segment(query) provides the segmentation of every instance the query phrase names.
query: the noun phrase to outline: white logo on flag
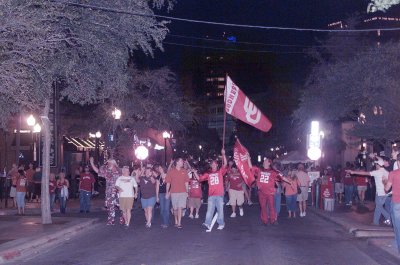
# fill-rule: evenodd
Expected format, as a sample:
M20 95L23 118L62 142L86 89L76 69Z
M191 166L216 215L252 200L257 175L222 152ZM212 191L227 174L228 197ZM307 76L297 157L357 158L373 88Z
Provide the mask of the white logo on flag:
M246 118L249 123L256 124L260 121L261 117L261 113L255 105L246 97L245 100L244 106L244 110L246 113ZM254 118L251 117L254 115L256 114L256 117Z

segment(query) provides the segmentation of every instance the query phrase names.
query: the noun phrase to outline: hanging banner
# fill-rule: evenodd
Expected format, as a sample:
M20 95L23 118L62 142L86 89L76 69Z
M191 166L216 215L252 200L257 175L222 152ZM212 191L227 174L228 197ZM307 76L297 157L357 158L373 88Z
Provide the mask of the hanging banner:
M250 168L248 161L250 159L248 153L247 149L242 145L241 144L239 140L237 139L235 144L234 147L234 160L237 166L246 185L250 187L255 180L254 175L251 171Z

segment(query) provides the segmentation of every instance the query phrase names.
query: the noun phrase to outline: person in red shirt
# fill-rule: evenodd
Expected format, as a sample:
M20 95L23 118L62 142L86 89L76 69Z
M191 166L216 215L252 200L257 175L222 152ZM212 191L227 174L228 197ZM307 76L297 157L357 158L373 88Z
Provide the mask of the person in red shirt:
M201 202L202 194L201 185L198 178L193 172L190 172L191 178L189 181L189 189L188 202L188 206L190 210L189 218L193 219L194 218L198 219L199 217L199 210L201 206ZM196 214L194 217L194 209L196 209Z
M259 200L261 211L261 219L263 223L267 226L269 218L270 224L277 225L277 219L276 212L274 206L275 182L280 180L279 173L271 168L272 161L269 159L265 159L263 163L263 168L253 167L249 158L249 163L254 173L256 178L258 190Z
M223 163L222 167L218 170L218 162L214 160L211 163L211 172L203 175L199 178L200 182L204 181L208 181L209 188L208 193L208 201L206 217L205 222L202 224L207 228L207 232L211 232L211 225L215 209L217 209L217 214L218 230L222 230L225 226L223 209L224 205L224 180L223 178L227 171L227 160L225 154L225 150L222 148L221 152ZM195 175L198 176L196 171L194 171Z
M243 208L244 200L243 179L235 164L233 164L229 173L228 172L229 192L229 204L231 205L232 209L232 213L230 217L235 219L236 215L236 206L240 207L239 208L239 212L240 216L243 216L244 214Z
M55 195L56 188L57 186L55 178L55 174L53 173L50 174L49 185L50 203L50 209L52 213L54 211Z
M90 211L90 203L92 192L94 187L95 179L93 175L90 173L88 164L84 169L84 172L80 174L79 190L80 194L79 196L80 198L80 213L85 213L83 212L89 213Z

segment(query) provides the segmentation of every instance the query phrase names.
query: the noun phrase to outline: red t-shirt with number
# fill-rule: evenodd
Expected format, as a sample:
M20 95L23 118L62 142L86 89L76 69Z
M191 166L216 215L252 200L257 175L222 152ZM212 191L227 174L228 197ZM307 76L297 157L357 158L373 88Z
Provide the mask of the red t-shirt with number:
M199 181L195 179L191 179L189 182L189 197L194 198L201 198L202 196L202 194L201 185Z
M229 185L230 189L235 190L242 191L243 189L243 180L240 173L238 172L236 173L232 173L228 174L230 186Z
M224 196L224 184L223 177L226 173L227 172L227 168L225 167L221 167L218 171L214 172L207 173L203 175L200 177L200 181L208 181L209 187L208 195L211 196Z
M257 179L257 186L260 192L264 193L265 194L275 194L275 190L276 190L275 186L275 182L279 180L280 179L279 174L278 172L272 169L261 169L257 167L253 167L253 170Z
M368 180L368 178L363 176L356 176L355 179L355 184L358 186L367 186Z
M349 186L354 185L354 178L349 174L351 173L349 173L344 170L343 169L342 173L344 185L348 185Z

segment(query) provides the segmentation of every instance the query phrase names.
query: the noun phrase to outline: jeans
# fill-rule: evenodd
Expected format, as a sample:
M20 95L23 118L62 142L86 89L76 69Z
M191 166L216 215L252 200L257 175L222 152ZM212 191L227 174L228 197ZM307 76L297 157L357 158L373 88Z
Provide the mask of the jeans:
M268 214L271 224L275 222L277 218L276 217L275 209L274 204L274 194L265 194L259 191L258 194L261 211L261 219L264 224L268 224Z
M384 216L386 220L390 220L390 216L388 212L383 207L387 196L380 196L376 195L375 202L375 209L374 213L373 222L375 225L379 225L380 216L382 215Z
M392 196L387 196L385 202L384 206L385 210L389 213L389 217L391 212Z
M344 186L345 194L345 203L348 204L352 201L353 190L354 186L352 185L346 185Z
M164 193L160 193L159 196L160 207L160 211L161 217L162 225L169 225L170 207L170 199L166 199L166 194Z
M297 194L292 194L294 195L288 195L284 196L286 197L286 203L288 211L295 212L296 210L296 206Z
M217 217L217 221L219 225L224 225L224 214L223 210L224 204L224 196L209 196L208 199L208 204L205 223L206 224L210 226L212 221L215 209L216 207L218 215Z
M54 210L55 198L56 194L54 193L50 193L50 210L52 211Z
M67 198L65 197L61 197L60 195L60 213L64 213L66 212L66 208Z
M400 203L393 203L392 201L391 206L391 212L392 222L395 234L395 239L397 244L397 248L400 254Z
M274 196L274 204L277 217L278 216L279 216L281 208L281 190L280 185L279 185L277 190Z
M87 212L91 211L90 210L90 206L91 194L92 196L91 192L83 191L85 190L80 190L80 196L79 194L80 200L80 211Z

